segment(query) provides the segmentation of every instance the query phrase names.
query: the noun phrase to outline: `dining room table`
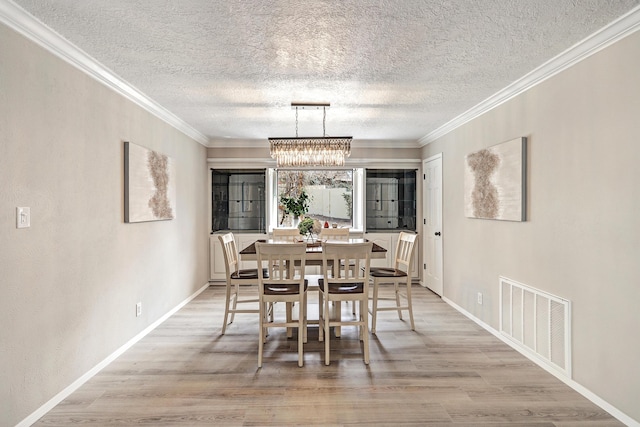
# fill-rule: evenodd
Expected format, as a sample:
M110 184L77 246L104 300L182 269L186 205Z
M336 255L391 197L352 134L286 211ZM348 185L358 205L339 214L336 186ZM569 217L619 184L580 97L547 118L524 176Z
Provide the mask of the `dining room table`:
M363 238L350 238L343 240L317 240L310 243L303 239L302 242L307 242L306 257L306 261L312 261L311 265L319 265L322 260L322 242L336 243L340 244L361 243L369 242L368 240ZM291 243L291 241L272 239L261 239L250 244L239 252L240 256L243 261L248 261L257 260L256 247L256 242L271 243ZM373 242L371 259L384 259L386 256L387 250L381 246Z
M363 238L348 238L350 239L335 240L331 239L321 240L310 242L304 239L299 242L307 242L306 255L307 266L322 265L322 242L336 243L341 244L365 243L370 241ZM291 241L276 239L260 239L250 244L239 252L241 260L246 261L257 261L256 242L268 243L279 243L284 244L291 243ZM371 259L382 259L386 258L387 249L373 242L372 245ZM309 291L318 291L318 286L317 281L323 275L315 274L307 274L306 276L309 280ZM307 319L307 325L317 325L318 321L314 319ZM341 334L341 327L335 327L334 333L338 338ZM341 312L341 304L337 301L335 315ZM288 332L288 336L291 336L291 332Z

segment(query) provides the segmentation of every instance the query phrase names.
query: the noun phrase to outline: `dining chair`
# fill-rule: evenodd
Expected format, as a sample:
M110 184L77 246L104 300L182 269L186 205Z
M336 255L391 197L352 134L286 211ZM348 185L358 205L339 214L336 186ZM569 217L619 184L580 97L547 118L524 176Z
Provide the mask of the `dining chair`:
M274 241L298 242L302 242L303 238L298 228L277 228L277 227L273 229L272 237ZM296 267L299 268L299 264L297 264Z
M262 367L264 345L269 328L276 327L286 327L288 332L291 328L298 326L298 366L303 367L303 345L306 338L306 300L308 284L303 274L306 260L306 243L268 243L256 242L256 251L259 269L266 266L269 274L259 277L260 326L258 358L258 367ZM267 307L277 302L286 302L285 321L278 321L273 317L267 318L266 314ZM292 304L297 302L300 306L297 321L292 320ZM300 270L296 268L296 264L301 266Z
M376 333L377 312L381 311L397 311L399 319L402 320L402 311L407 309L410 319L411 330L415 330L411 296L411 276L413 255L417 234L405 232L401 232L399 236L394 257L395 259L393 268L377 267L370 268L370 274L373 284L373 288L372 303L370 311L372 317L371 332ZM382 283L394 285L394 297L379 297L379 288ZM377 304L383 300L395 301L395 305L389 305L381 307ZM403 282L406 287L404 292L401 291L400 286ZM405 305L401 305L401 297L405 301Z
M335 228L322 228L318 236L321 241L325 241L329 240L333 241L338 240L348 240L350 236L350 228ZM352 307L352 314L356 315L355 301ZM329 268L333 267L331 261L329 263ZM350 265L350 268L355 268L355 265ZM340 268L344 268L344 264L342 264ZM340 304L338 304L338 308L340 309Z
M226 283L226 293L224 318L221 335L225 334L227 325L233 322L236 313L260 313L259 308L251 309L246 308L242 309L238 308L238 304L259 303L257 296L251 299L240 299L240 285L257 285L259 280L258 269L239 269L239 255L235 239L232 232L217 236L222 246L225 261ZM261 275L267 274L266 268Z
M281 241L285 241L298 242L303 240L303 239L298 228L273 228L273 240Z
M355 326L359 327L359 336L363 344L363 356L365 364L369 364L369 346L368 313L367 306L368 300L370 273L370 259L372 248L372 243L336 243L322 242L323 262L323 277L318 280L319 292L319 341L325 341L325 365L330 365L330 327ZM331 319L329 305L330 301L348 301L359 302L360 309L357 317L353 320L343 320L341 310L337 310L336 319ZM345 266L353 263L354 269L335 268L343 262ZM330 267L330 262L335 267Z
M349 228L322 228L318 236L322 240L348 240L350 231Z

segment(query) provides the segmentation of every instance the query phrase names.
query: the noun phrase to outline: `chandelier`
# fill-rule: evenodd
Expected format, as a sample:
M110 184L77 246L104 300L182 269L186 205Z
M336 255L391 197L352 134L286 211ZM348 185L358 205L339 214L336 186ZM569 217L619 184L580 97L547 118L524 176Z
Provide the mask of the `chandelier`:
M270 146L270 153L272 158L276 159L277 167L331 166L344 166L345 162L345 158L350 156L351 150L351 143L352 137L327 137L325 132L326 126L326 110L331 104L302 104L292 103L292 108L295 108L296 114L296 137L269 138ZM323 109L323 137L298 137L298 108L303 109Z

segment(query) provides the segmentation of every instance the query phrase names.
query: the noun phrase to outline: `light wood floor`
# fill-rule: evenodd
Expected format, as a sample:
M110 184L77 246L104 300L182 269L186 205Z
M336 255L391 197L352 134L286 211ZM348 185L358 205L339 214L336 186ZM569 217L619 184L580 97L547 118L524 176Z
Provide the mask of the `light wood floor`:
M332 363L325 367L321 356L323 347L317 340L317 327L310 327L303 369L297 366L296 339L287 340L283 330L273 330L266 345L263 369L257 369L257 315L237 315L224 336L219 335L222 321L224 286L212 286L89 381L35 424L40 426L99 425L195 426L204 425L244 426L271 425L392 425L465 426L618 426L623 425L608 414L456 311L426 289L414 284L415 333L391 311L379 314L378 333L371 338L371 364L363 365L361 349L355 329L343 327L341 339L332 338Z

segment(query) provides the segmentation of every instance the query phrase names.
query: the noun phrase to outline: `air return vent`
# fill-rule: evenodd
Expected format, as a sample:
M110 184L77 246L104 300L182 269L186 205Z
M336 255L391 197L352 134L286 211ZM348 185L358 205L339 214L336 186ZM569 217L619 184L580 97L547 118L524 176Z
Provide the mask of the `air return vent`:
M522 284L504 277L500 277L500 332L511 340L517 348L521 348L525 354L571 379L571 364L570 301L561 298Z

